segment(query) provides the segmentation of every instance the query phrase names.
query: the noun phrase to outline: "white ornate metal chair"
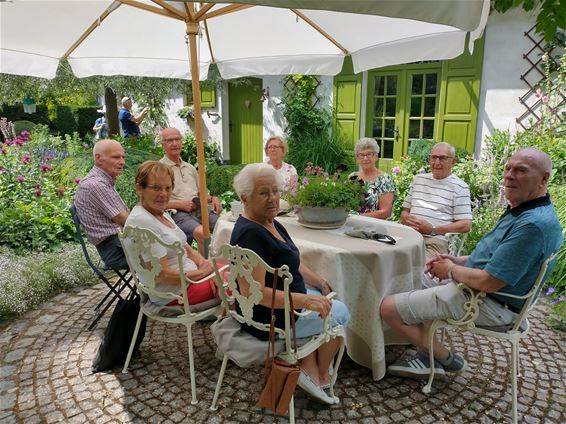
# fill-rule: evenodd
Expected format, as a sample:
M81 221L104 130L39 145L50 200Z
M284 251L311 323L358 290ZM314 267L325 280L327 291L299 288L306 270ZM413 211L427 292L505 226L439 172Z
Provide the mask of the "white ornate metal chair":
M448 248L449 254L455 256L459 256L469 233L446 233L445 236L448 241Z
M197 404L194 365L192 330L192 325L196 322L213 314L218 315L222 310L219 297L199 304L191 305L187 297L187 287L191 284L201 284L213 278L213 274L195 282L185 276L183 264L183 258L185 254L184 246L178 241L170 244L164 242L150 230L126 226L120 235L120 239L122 243L130 269L140 296L140 310L127 357L122 372L127 372L142 319L144 314L150 319L166 322L185 325L187 330L187 336L191 384L192 404ZM177 256L181 283L181 289L180 294L157 291L155 287L155 281L161 270L161 265L158 257L151 255L151 247L157 244L169 249L173 249ZM150 295L165 299L170 301L177 300L178 306L157 307L148 300Z
M429 330L429 357L433 358L433 341L436 330L449 326L455 326L462 330L485 336L509 341L512 346L512 417L513 423L517 423L517 378L519 374L519 341L527 336L529 328L527 317L529 312L535 304L545 279L546 272L549 264L555 257L555 252L543 262L538 275L530 291L522 296L503 293L497 293L498 295L512 299L520 299L525 301L518 314L515 321L505 328L493 327L477 327L474 322L477 318L479 313L479 307L487 293L471 289L462 283L458 285L459 289L467 293L469 300L464 306L465 310L464 316L458 320L449 319L432 321ZM430 393L434 376L434 367L431 367L428 383L421 390L426 394Z
M331 328L331 315L327 316L324 321L323 330L320 334L300 341L297 353L293 350L291 336L290 307L288 293L293 278L286 264L278 268L273 268L268 265L253 251L239 247L225 244L217 251L218 255L212 259L218 284L222 288L219 292L227 319L235 320L239 323L244 323L269 333L270 326L252 320L253 308L262 300L261 284L253 279L252 272L258 266L262 267L266 272L272 274L277 270L278 276L283 279L285 295L285 330L275 328L276 336L284 339L284 347L277 357L289 363L295 363L313 352L326 342L337 337L341 338L340 348L334 362L330 385L331 398L334 394L334 385L336 381L338 370L343 356L345 329L340 325ZM225 371L229 359L239 365L239 360L226 351L222 351L219 345L223 358L214 396L210 410L217 410L217 402ZM258 350L258 362L252 365L263 365L265 361L268 343L256 339L262 345ZM239 292L238 278L243 279L249 284L250 291L247 296ZM294 424L294 399L292 398L289 407L289 421ZM218 267L223 263L228 264L230 271L225 279L221 274L222 268ZM299 317L317 312L303 310L302 312L292 311ZM233 306L237 300L242 313L240 315ZM239 331L240 327L238 323L238 334L255 339L255 337ZM336 293L330 293L327 297L332 298ZM236 341L237 346L247 346Z

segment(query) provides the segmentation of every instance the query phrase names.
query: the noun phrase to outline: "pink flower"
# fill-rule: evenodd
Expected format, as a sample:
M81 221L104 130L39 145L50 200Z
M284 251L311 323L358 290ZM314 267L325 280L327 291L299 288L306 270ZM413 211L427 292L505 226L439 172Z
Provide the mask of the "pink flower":
M27 153L23 155L22 156L20 159L21 163L25 164L29 164L31 161L31 156Z
M399 166L395 166L394 168L393 166L392 172L395 174L399 174L400 172L401 171Z
M63 187L61 188L57 188L56 191L56 195L60 197L63 197L65 192L65 188Z
M544 104L546 104L548 101L548 96L544 95L541 99Z
M537 89L534 94L537 99L540 99L542 95L541 90L539 89Z
M16 177L16 181L20 183L24 182L25 181L25 177L20 175L21 176Z
M41 188L40 184L35 184L35 188L36 190L40 190Z
M20 137L25 141L29 141L31 139L31 135L27 130L23 130L22 132L21 130Z
M40 170L43 172L47 172L53 170L53 167L49 165L47 165L43 164L45 165L40 165Z
M80 183L81 179L77 177L75 177L74 180L75 183L78 184Z
M34 194L36 197L40 197L42 194L41 190L36 190L34 193Z
M0 147L0 155L6 155L7 153L5 149Z

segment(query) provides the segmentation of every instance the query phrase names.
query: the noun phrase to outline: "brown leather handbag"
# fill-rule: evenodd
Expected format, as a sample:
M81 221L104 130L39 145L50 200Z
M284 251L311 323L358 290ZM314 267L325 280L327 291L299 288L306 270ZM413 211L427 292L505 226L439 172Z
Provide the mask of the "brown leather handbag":
M274 274L271 307L271 318L269 340L269 345L267 353L264 374L264 385L258 401L257 406L270 409L278 415L283 415L287 414L292 397L295 390L300 373L300 367L296 364L290 364L275 357L275 321L274 306L277 281L277 269ZM297 351L297 344L295 334L295 317L291 293L289 293L294 348L295 354Z

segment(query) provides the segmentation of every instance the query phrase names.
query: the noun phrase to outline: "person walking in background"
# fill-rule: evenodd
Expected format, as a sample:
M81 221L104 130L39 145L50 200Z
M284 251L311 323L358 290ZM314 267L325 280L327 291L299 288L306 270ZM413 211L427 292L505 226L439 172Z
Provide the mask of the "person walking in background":
M130 97L123 97L121 102L123 107L119 110L119 118L122 128L124 138L132 137L136 137L140 134L140 130L139 125L145 118L150 109L146 106L141 112L141 113L135 116L131 114L133 103Z
M104 105L102 108L96 111L104 116L97 118L93 127L93 131L95 132L95 140L104 139L108 137L108 124L106 116L106 109Z

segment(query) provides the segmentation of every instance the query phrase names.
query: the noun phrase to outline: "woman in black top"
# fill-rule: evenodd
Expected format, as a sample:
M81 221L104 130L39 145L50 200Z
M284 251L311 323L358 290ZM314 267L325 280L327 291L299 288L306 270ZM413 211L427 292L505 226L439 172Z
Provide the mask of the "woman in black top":
M234 178L234 187L244 206L244 214L239 217L233 230L230 244L254 250L270 267L288 266L293 278L290 288L292 295L294 307L299 310L304 308L318 312L298 319L296 323L297 338L307 337L321 333L323 319L332 310L332 325L346 325L350 317L347 307L342 302L328 299L324 296L332 291L330 284L324 279L301 263L299 251L283 226L274 219L279 211L279 202L282 181L274 169L267 164L252 164L247 166ZM330 383L329 367L339 347L339 339L333 339L302 360L301 367L301 374L298 385L314 398L324 403L332 404L337 401L326 394L322 388ZM253 320L268 324L270 320L271 290L273 283L273 274L258 275L254 273L254 280L264 283L262 301L254 309ZM276 327L284 328L284 296L282 279L278 277L275 302L276 312ZM265 339L268 334L248 326L243 326L244 330L257 337Z

